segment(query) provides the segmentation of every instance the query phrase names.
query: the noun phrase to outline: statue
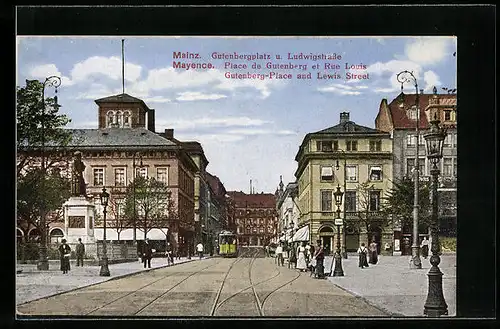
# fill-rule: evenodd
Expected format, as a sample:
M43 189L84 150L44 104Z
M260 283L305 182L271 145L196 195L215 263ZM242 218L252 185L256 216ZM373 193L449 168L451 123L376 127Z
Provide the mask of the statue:
M78 151L73 154L75 158L72 167L72 173L71 196L86 196L86 185L83 177L83 173L85 169L85 165L81 159L81 152Z

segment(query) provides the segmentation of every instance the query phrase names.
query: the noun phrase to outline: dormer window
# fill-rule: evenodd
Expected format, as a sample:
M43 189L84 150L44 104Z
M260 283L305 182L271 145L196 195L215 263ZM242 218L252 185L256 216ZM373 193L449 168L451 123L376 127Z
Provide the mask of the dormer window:
M417 120L417 109L414 107L413 107L407 111L407 116L408 114L409 119L413 120Z
M130 127L131 125L131 118L130 113L129 111L125 111L123 117L123 126L126 127Z

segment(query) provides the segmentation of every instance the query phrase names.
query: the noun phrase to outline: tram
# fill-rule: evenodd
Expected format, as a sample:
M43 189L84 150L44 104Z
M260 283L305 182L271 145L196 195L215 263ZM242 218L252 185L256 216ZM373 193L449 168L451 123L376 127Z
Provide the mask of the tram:
M237 235L229 231L221 231L218 236L219 252L218 252L220 256L225 257L237 257L238 253L237 242Z

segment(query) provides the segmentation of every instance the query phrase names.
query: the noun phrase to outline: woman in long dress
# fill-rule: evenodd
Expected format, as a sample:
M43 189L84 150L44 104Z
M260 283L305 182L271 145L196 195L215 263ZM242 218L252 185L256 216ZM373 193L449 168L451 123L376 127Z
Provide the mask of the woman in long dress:
M360 268L368 267L367 256L368 251L364 243L361 243L361 246L358 248L359 262L358 264Z
M378 260L377 245L378 244L374 241L371 242L369 246L370 254L370 258L369 262L372 264L377 264Z
M306 249L303 241L300 246L297 249L297 263L296 268L300 270L301 272L306 270L307 266L306 257Z
M66 245L66 240L62 238L61 243L63 243L59 246L60 258L61 266L60 264L60 269L65 275L70 269L70 259L71 249L67 243Z

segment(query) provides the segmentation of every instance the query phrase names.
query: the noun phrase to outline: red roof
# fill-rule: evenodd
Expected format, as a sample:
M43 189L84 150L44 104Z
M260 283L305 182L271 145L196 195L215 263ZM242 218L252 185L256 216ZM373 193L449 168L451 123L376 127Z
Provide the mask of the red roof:
M225 188L223 184L217 176L213 175L208 172L206 172L206 177L207 181L211 188L214 193L219 196L225 196L226 193Z
M239 191L232 191L228 192L229 197L235 202L236 208L243 208L247 207L252 208L276 208L276 198L274 194L269 193L251 194L247 194L243 192Z
M416 94L401 94L393 100L388 105L392 119L393 124L395 129L416 128L416 121L411 119L407 116L407 109L411 108L415 103ZM421 129L425 129L429 128L429 121L425 109L429 106L429 101L435 94L419 94L420 121L419 126ZM441 105L456 106L456 94L438 94L439 104Z

